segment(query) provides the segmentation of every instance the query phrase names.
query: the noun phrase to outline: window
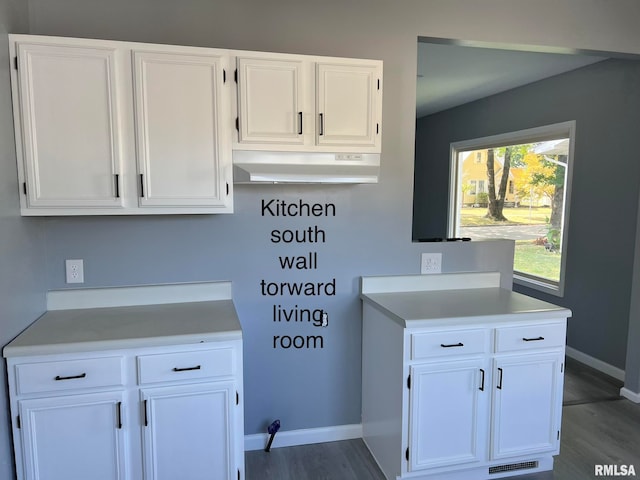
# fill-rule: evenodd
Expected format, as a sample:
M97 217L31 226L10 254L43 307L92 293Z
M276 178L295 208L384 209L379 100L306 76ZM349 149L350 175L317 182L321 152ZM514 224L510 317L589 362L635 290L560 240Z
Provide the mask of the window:
M563 296L569 206L575 121L455 143L451 145L452 165L449 229L448 234L453 237L469 237L475 240L495 238L509 238L515 240L514 271L514 282L559 296ZM476 158L483 158L482 164L477 164Z

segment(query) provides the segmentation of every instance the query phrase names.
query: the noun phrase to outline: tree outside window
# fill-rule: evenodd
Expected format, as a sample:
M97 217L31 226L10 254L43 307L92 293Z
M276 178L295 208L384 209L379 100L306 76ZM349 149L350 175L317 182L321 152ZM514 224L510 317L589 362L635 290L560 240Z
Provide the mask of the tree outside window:
M452 148L455 171L452 188L453 194L449 234L456 237L470 237L475 240L495 238L511 238L515 240L514 277L518 282L562 296L564 281L564 266L566 255L566 223L568 216L568 195L570 183L571 150L574 127L573 121L556 125L453 144ZM485 160L478 164L477 158Z

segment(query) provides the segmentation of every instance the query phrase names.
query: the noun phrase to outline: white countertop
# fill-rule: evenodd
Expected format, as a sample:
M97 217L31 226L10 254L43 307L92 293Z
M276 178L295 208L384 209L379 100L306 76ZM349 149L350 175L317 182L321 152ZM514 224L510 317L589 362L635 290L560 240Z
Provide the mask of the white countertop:
M233 302L229 297L206 301L191 301L171 303L49 310L3 349L4 357L51 354L126 348L157 346L239 339L243 337L241 327ZM161 285L159 293L163 293Z
M515 315L521 321L569 318L572 314L569 309L546 302L509 290L498 287L499 277L493 277L489 274L444 274L430 276L366 277L361 297L364 302L379 310L405 328L447 325L455 324L464 325L501 321L513 321ZM398 288L405 288L411 291L399 291Z

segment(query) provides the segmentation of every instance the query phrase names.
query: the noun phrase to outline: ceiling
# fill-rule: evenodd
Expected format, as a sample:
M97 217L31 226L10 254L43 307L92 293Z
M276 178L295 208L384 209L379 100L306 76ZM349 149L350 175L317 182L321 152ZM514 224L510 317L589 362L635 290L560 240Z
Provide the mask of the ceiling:
M606 59L598 56L557 53L546 53L461 46L438 43L428 43L420 41L418 43L417 96L416 117L420 117L434 113L545 78L585 66Z

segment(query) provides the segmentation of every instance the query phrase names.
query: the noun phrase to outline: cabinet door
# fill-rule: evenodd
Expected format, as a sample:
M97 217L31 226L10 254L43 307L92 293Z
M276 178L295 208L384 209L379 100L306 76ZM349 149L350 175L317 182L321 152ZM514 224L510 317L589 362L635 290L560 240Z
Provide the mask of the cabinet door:
M230 207L229 185L230 163L230 147L226 138L224 124L228 114L228 92L223 93L223 65L227 60L222 56L134 50L135 108L140 193L139 206L144 207Z
M232 410L235 406L235 390L233 382L218 382L204 384L160 387L141 390L144 414L144 463L146 480L173 480L181 478L192 480L226 479L237 478L237 467L234 459L233 414Z
M125 478L124 428L122 428L121 405L123 400L121 391L108 393L90 394L23 400L19 402L24 462L24 470L28 479L67 480L113 480Z
M303 124L306 113L304 106L304 74L302 61L269 59L237 58L238 80L239 143L287 144L292 145L301 145L305 142L303 132L312 131L313 125L307 126Z
M107 46L94 48L69 45L54 45L17 43L19 92L19 121L16 125L21 132L18 153L22 152L28 207L84 208L89 207L121 207L120 144L118 101L120 95L116 72L115 49Z
M486 384L484 359L420 365L411 368L410 408L409 429L409 470L414 471L429 468L481 461L485 458L484 441L486 430L485 419L487 415L489 391Z
M332 64L318 63L316 67L317 75L317 105L318 125L316 139L318 145L375 147L380 145L380 126L381 92L378 88L381 74L377 66Z
M563 377L562 370L563 354L537 354L508 357L495 359L494 368L494 399L492 416L491 459L499 459L512 456L557 451L559 446L559 434L562 403L562 391Z

